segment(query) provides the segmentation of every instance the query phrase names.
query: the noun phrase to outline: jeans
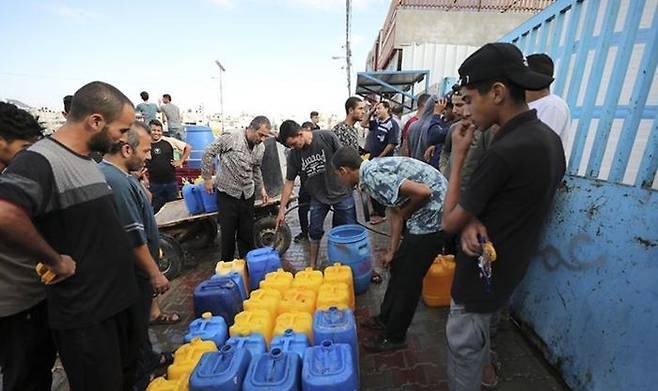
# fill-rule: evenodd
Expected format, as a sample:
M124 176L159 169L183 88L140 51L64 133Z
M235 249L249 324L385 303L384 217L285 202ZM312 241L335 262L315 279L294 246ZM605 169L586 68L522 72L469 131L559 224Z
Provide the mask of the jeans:
M440 252L444 242L444 232L425 234L406 234L394 256L390 269L390 277L378 317L381 322L386 325L385 334L388 339L399 341L406 339L406 332L413 319L421 294L423 279L434 259Z
M311 199L309 236L312 241L319 242L322 238L324 233L323 229L324 221L330 209L333 209L332 227L349 224L355 224L357 221L356 216L356 212L353 194L351 193L332 205L324 204L315 199Z
M239 199L222 192L218 192L217 203L218 201L218 222L221 232L221 260L227 262L233 261L235 252L236 242L236 238L240 258L244 259L247 253L253 249L254 245L254 205L255 197L253 194L249 199L241 198Z
M1 389L8 391L31 391L50 390L52 381L52 369L56 356L56 350L48 325L47 304L45 300L26 310L16 314L0 318L0 365L3 375Z
M155 213L157 213L166 203L177 199L178 193L177 182L173 182L171 183L150 183L149 189L152 194L152 205Z
M483 369L486 364L490 363L490 326L492 313L477 313L467 312L464 305L458 304L451 300L450 311L446 327L446 334L448 346L448 382L450 391L479 391L481 386Z

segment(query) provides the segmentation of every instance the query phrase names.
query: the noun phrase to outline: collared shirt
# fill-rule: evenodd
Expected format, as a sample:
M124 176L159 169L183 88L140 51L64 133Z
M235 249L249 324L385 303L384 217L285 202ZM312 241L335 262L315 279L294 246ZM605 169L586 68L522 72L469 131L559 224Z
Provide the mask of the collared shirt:
M358 151L359 150L358 135L357 129L353 126L351 126L344 122L341 122L334 126L332 130L339 140L342 146L350 147Z
M408 180L425 184L430 187L432 194L430 200L411 215L406 224L409 234L421 234L434 233L440 230L444 201L447 189L447 181L440 172L428 164L408 157L385 157L363 162L360 168L360 188L379 202L389 207L399 207L408 201L408 197L402 195L399 191L404 181Z
M540 232L546 217L550 211L554 194L563 177L566 165L561 140L547 125L538 119L534 110L528 110L511 119L497 131L491 144L475 169L467 187L460 195L459 204L465 211L479 219L487 229L489 237L497 252L497 260L493 265L492 289L488 292L481 277L476 259L461 252L457 253L455 274L451 294L456 303L465 305L468 312L494 312L504 305L523 278L532 255L537 249Z
M262 179L261 166L265 148L263 143L257 144L250 148L244 130L221 134L212 144L207 147L202 158L202 177L209 180L212 176L213 164L216 156L219 156L219 165L214 183L216 188L220 191L238 199L242 198L249 199L255 194L256 189L260 189L263 185Z
M398 137L399 129L396 122L392 120L392 116L381 122L379 119L374 119L369 122L369 131L367 139L367 149L370 153L372 157L378 157L388 145L398 145ZM390 156L394 153L392 149L387 156Z

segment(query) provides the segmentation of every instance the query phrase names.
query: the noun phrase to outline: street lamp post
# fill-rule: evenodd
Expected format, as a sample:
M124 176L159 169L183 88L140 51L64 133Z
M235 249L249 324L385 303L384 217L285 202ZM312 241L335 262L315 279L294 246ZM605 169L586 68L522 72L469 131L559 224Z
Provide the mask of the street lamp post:
M215 60L215 64L218 66L219 70L219 81L220 103L220 117L221 129L222 133L224 131L223 114L224 110L223 103L223 92L222 79L222 75L226 70L223 66L219 61L220 60Z

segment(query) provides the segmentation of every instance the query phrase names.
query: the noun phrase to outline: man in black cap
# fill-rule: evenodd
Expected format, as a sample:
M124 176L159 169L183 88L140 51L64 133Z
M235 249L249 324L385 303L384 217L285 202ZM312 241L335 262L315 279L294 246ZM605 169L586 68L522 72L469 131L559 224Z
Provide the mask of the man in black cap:
M489 328L492 315L506 304L525 273L531 256L536 250L541 226L550 209L554 194L565 172L564 152L559 137L545 124L537 119L536 112L527 108L524 91L545 89L552 81L551 77L532 71L525 65L523 55L514 45L503 43L486 44L467 58L459 68L461 91L466 119L453 131L451 174L442 219L442 227L448 233L461 233L461 245L456 258L456 267L452 289L452 301L446 331L448 343L448 373L450 390L480 390L484 366L490 362L490 341ZM465 190L460 194L462 167L476 128L485 129L495 124L500 126L491 144L475 169ZM497 262L481 256L484 242L491 242L497 253ZM486 386L496 385L496 375L487 377Z
M554 94L551 94L549 86L538 91L526 90L526 100L530 109L535 109L537 112L537 117L559 135L564 146L566 146L571 119L570 111L566 102L560 97ZM531 55L526 58L528 66L531 70L553 77L554 69L554 65L552 59L544 53Z

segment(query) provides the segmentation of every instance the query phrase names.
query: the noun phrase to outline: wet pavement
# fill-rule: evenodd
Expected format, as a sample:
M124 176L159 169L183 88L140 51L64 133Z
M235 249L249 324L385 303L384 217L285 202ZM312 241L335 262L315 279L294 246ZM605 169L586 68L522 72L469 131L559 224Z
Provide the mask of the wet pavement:
M416 314L408 332L408 348L394 352L372 354L360 349L361 390L447 390L445 325L448 313L447 308L429 308L420 300ZM497 351L502 365L502 369L497 390L508 391L521 391L568 390L557 374L548 366L534 348L530 346L510 319L502 319L497 342ZM176 325L151 327L150 333L156 350L174 350L181 344L189 322L193 321L192 304L192 292L195 286L212 274L219 255L218 246L188 252L188 257L199 262L194 266L186 269L183 274L172 282L172 289L159 299L164 312L177 311L183 319ZM357 296L355 312L358 318L376 315L386 287L386 280L380 285L371 284L367 293ZM282 259L285 268L293 272L303 269L306 264L309 245L293 243ZM379 259L386 248L388 238L370 232L370 238L375 268L379 268ZM58 368L53 390L68 390L62 370ZM299 232L297 214L296 210L287 217L294 236ZM326 262L326 238L321 245L320 261ZM378 231L387 232L386 223L376 227ZM360 338L369 334L367 330L358 330Z

